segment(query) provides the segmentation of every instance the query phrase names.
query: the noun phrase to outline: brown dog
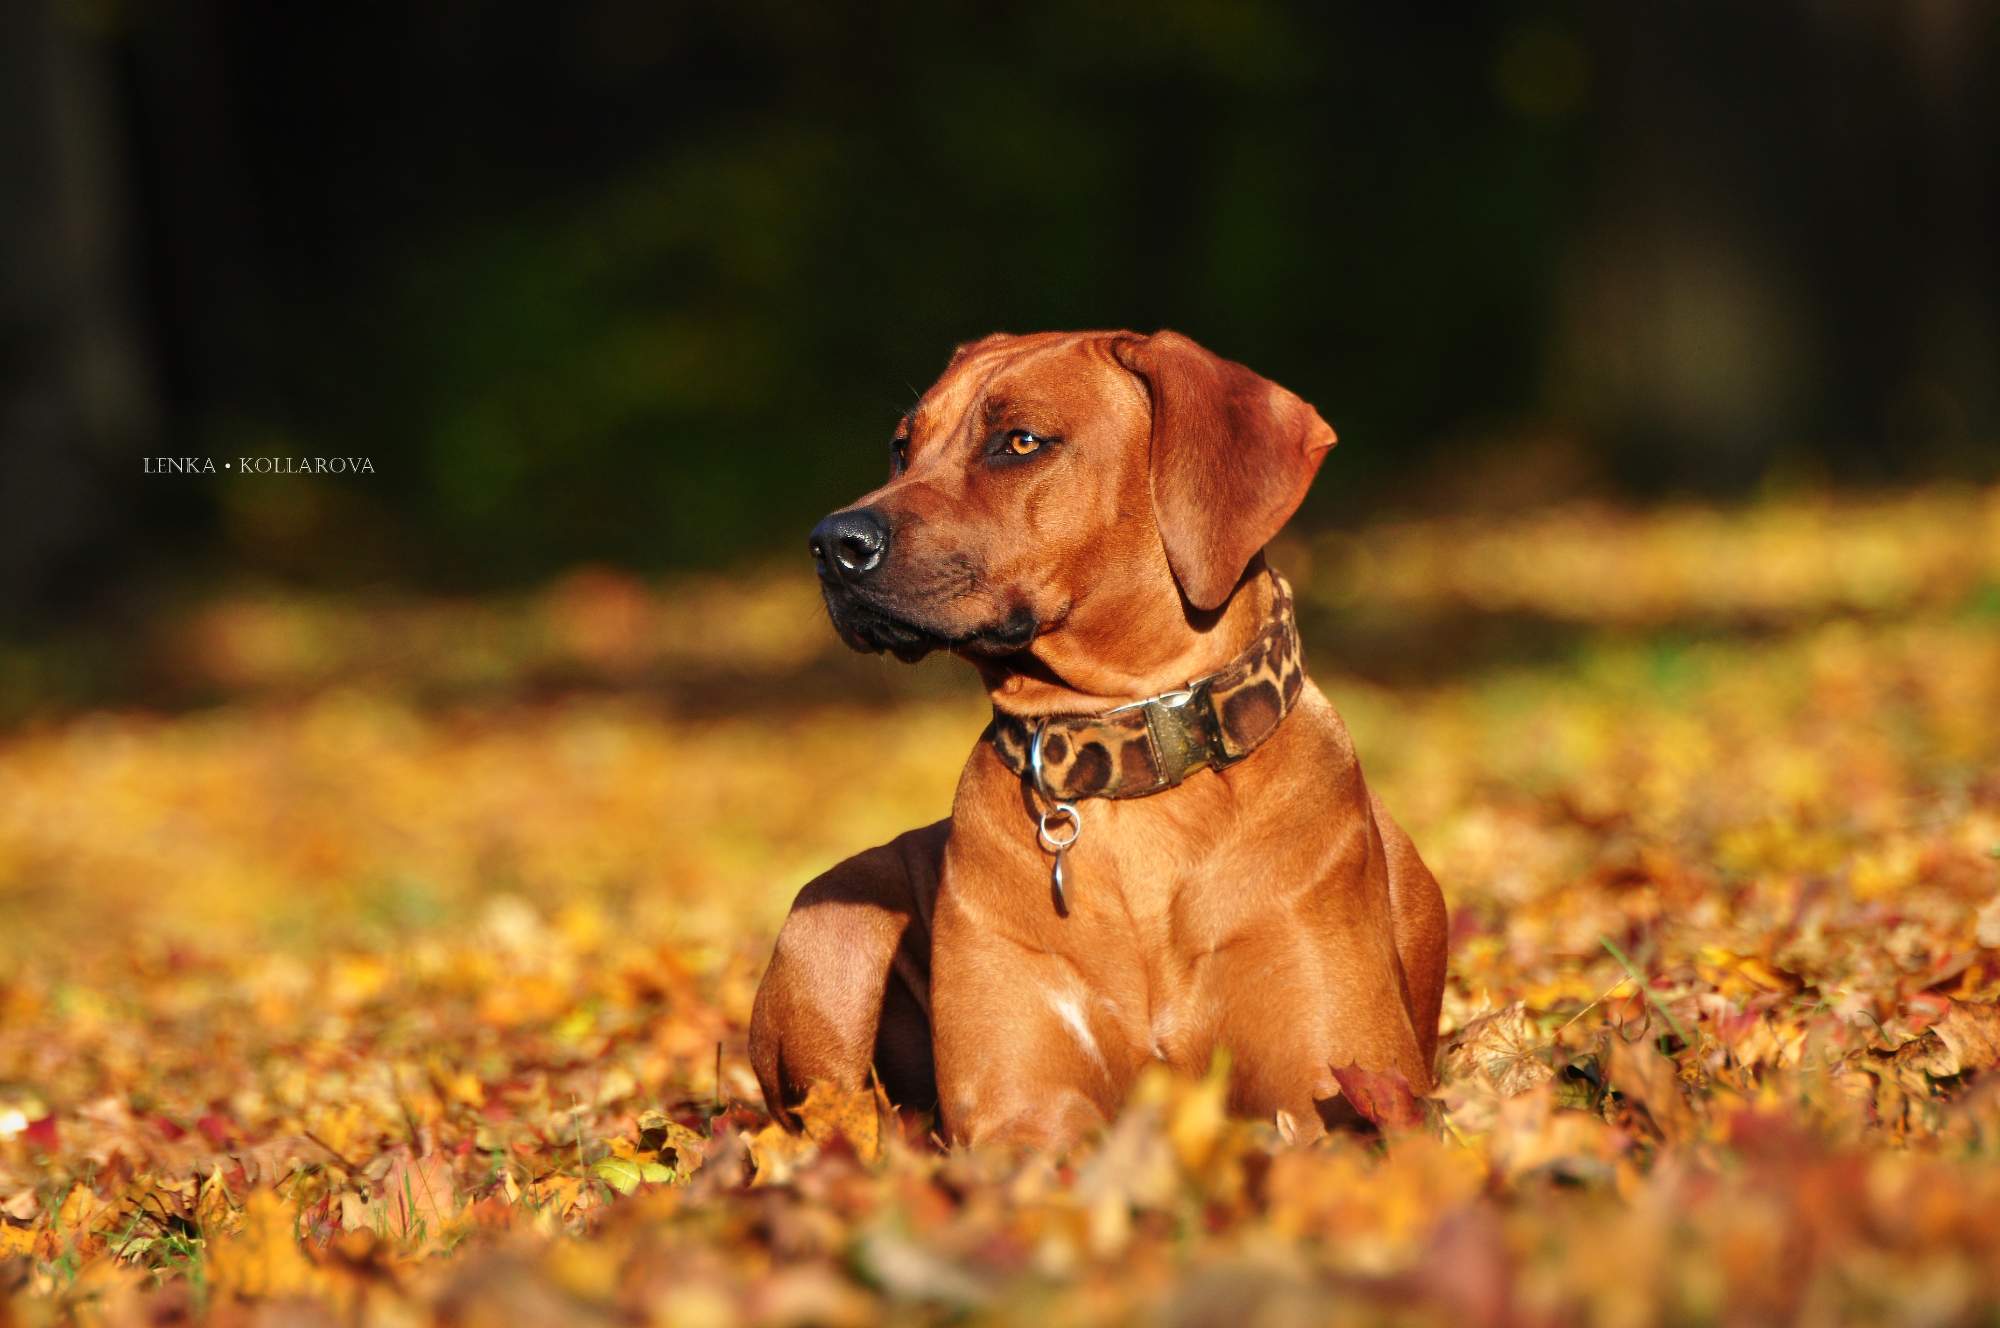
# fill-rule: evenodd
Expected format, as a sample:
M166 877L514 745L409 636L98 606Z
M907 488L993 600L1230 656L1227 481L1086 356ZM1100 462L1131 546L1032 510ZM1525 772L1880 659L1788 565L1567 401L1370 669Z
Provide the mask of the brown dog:
M1418 1093L1430 1088L1445 964L1446 910L1433 876L1367 785L1341 718L1300 670L1287 590L1260 552L1297 507L1335 434L1302 399L1175 333L998 334L962 348L894 435L890 481L815 529L812 544L831 618L847 644L911 659L947 648L979 669L996 716L966 761L950 818L847 860L801 890L756 997L749 1051L770 1110L786 1124L813 1080L860 1088L874 1067L895 1102L938 1107L949 1139L1062 1145L1111 1116L1138 1073L1153 1060L1199 1074L1220 1048L1230 1053L1232 1109L1318 1132L1369 1072L1398 1074Z

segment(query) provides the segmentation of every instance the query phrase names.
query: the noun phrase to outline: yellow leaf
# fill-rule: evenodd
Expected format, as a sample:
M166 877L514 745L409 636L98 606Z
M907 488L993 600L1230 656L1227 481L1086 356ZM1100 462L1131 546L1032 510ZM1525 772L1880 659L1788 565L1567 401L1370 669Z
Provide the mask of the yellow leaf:
M823 1146L838 1137L845 1138L864 1161L873 1162L881 1156L880 1125L877 1100L871 1087L843 1090L829 1082L814 1082L796 1113L802 1123L804 1133L814 1144Z
M201 1181L194 1207L194 1219L197 1227L206 1235L217 1234L229 1226L235 1211L219 1163L211 1167L210 1174Z
M300 1249L295 1233L296 1218L291 1207L273 1191L257 1190L246 1201L241 1229L209 1242L207 1264L210 1283L218 1295L251 1298L303 1296L319 1288L325 1278Z
M552 1021L567 1009L569 1000L568 990L547 975L529 974L489 988L483 993L479 1002L479 1015L482 1020L499 1027L513 1027L525 1024Z
M435 1089L446 1100L475 1108L484 1106L486 1101L484 1087L476 1075L466 1070L454 1070L437 1057L432 1057L427 1066Z
M59 1208L54 1227L62 1236L74 1238L87 1232L95 1215L101 1207L101 1202L90 1188L81 1182L77 1182L70 1189Z
M338 1010L348 1010L372 1000L386 988L393 975L387 964L377 956L365 954L346 954L338 957L330 964L324 991L326 1002Z
M531 1202L536 1206L559 1217L566 1216L577 1206L582 1195L582 1181L579 1177L557 1174L534 1183L528 1192Z
M359 1103L350 1101L334 1105L330 1104L315 1108L308 1115L311 1132L316 1139L343 1158L355 1159L373 1151L376 1140L374 1131L370 1129L364 1107Z
M1192 1173L1200 1172L1214 1155L1218 1139L1227 1117L1228 1064L1226 1056L1218 1055L1207 1074L1198 1082L1179 1085L1173 1098L1168 1121L1168 1137L1183 1168Z
M792 1133L774 1122L746 1138L753 1168L752 1187L784 1184L789 1180L798 1164L816 1152L816 1147L806 1135Z
M672 1183L674 1176L671 1170L655 1161L614 1156L601 1159L592 1165L592 1172L622 1194L632 1193L641 1183Z
M882 1156L877 1097L871 1087L845 1091L828 1082L816 1081L810 1086L806 1099L794 1110L803 1128L795 1135L774 1122L746 1138L754 1170L753 1185L781 1184L788 1180L797 1166L836 1138L845 1139L859 1158L872 1163ZM668 1143L668 1136L662 1131L662 1144Z
M707 1157L708 1141L701 1134L668 1118L659 1111L648 1111L641 1114L639 1121L640 1132L638 1146L641 1151L649 1153L662 1164L672 1167L679 1176L686 1177L700 1167Z

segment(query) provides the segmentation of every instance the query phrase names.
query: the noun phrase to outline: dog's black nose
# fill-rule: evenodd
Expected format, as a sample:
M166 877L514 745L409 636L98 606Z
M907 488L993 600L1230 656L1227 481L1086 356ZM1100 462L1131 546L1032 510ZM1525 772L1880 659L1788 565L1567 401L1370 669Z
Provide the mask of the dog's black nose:
M812 531L809 543L814 559L823 574L850 581L864 576L879 566L886 555L890 530L874 509L862 508L835 513L823 519Z

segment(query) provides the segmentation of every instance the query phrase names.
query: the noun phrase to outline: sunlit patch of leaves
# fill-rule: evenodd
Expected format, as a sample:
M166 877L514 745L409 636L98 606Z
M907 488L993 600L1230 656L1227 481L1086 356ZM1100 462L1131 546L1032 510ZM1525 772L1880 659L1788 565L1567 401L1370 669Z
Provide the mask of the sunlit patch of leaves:
M214 604L159 630L226 701L182 714L127 709L50 716L0 737L0 1285L20 1322L158 1322L311 1308L336 1320L870 1323L882 1320L1981 1321L2000 1302L2000 632L1977 598L2000 565L1993 493L1957 492L1729 512L1567 510L1476 526L1408 523L1311 549L1295 568L1303 602L1424 612L1529 612L1589 628L1556 663L1471 668L1392 686L1344 674L1336 635L1308 639L1314 674L1354 728L1370 776L1441 877L1454 908L1440 1086L1388 1131L1299 1144L1284 1122L1227 1116L1222 1069L1192 1082L1147 1076L1102 1134L1073 1155L1025 1160L940 1149L878 1093L820 1091L798 1136L775 1128L757 1105L742 1036L759 965L796 886L832 860L943 813L981 705L966 688L927 682L892 712L842 691L844 674L764 706L692 702L724 662L767 680L820 658L828 640L811 604L787 581L659 590L594 572L522 601L369 607L283 600ZM439 691L441 677L488 679L489 690Z

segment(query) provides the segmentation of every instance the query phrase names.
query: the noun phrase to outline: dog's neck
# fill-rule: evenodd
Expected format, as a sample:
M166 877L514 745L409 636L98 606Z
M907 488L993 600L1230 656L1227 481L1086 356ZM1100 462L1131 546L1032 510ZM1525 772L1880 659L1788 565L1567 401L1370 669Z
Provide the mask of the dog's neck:
M1002 763L1024 777L1030 788L1051 803L1067 803L1080 798L1137 798L1175 787L1196 769L1223 769L1248 756L1275 732L1303 692L1304 674L1289 588L1279 576L1260 568L1252 583L1242 585L1204 638L1207 650L1182 652L1163 686L1158 677L1146 680L1144 693L1090 709L1027 714L998 704L986 735ZM1226 653L1246 624L1252 629L1239 649Z
M1098 713L1177 689L1224 668L1249 647L1276 612L1276 590L1261 553L1248 567L1234 594L1220 608L1205 612L1189 606L1172 583L1123 596L1117 603L1093 602L1088 606L1090 623L1103 624L1095 633L1079 611L1022 655L998 659L973 658L995 710L1024 718Z

